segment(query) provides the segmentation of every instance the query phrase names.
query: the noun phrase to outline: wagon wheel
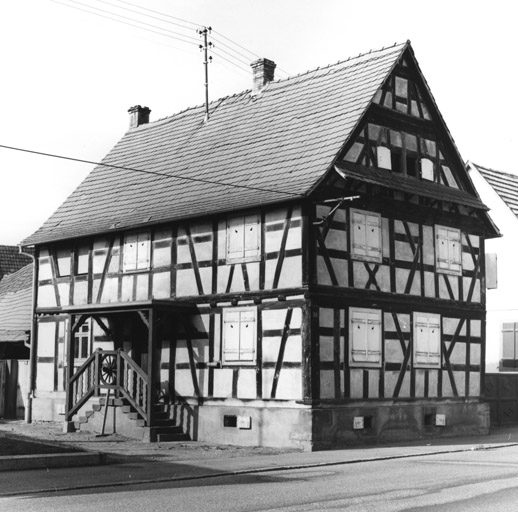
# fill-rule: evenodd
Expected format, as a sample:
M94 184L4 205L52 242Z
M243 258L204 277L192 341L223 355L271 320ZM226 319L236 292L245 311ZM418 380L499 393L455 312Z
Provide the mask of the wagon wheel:
M101 364L101 373L100 377L103 384L111 385L115 383L116 379L117 371L117 361L115 356L111 355L107 355L102 358Z

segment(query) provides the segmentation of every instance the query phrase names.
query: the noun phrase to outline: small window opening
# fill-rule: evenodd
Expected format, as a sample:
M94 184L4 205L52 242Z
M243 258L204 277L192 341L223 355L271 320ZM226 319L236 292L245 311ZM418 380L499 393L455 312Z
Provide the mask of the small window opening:
M223 418L223 426L226 427L233 427L233 428L237 427L237 416L233 415L224 415Z

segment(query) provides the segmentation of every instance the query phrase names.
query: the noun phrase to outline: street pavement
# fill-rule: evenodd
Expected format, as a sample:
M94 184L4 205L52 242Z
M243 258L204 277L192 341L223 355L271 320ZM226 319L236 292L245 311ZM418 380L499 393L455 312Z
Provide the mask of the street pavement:
M66 434L65 440L57 430L54 441L49 441L53 433L52 429L59 429L59 424L32 425L28 426L22 422L4 422L0 423L0 430L6 435L25 435L61 446L66 445L82 449L88 454L101 454L98 465L88 467L78 459L78 467L70 467L70 460L81 455L67 454L56 454L54 459L66 461L67 467L41 463L41 455L25 456L24 471L20 468L19 457L8 457L14 462L9 470L8 461L4 461L4 470L0 472L0 497L83 489L133 485L139 483L149 483L211 478L216 476L271 472L284 469L309 468L348 464L476 450L495 450L518 445L518 426L492 428L489 435L482 436L419 440L410 442L311 452L239 447L212 446L194 442L149 444L127 439L116 435L101 437L93 435ZM46 437L39 434L45 428Z

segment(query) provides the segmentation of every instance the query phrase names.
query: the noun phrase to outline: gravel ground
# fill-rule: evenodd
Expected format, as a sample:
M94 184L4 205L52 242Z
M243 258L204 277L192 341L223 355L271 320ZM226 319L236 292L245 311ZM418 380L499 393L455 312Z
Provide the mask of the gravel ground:
M76 449L106 453L122 460L136 456L150 460L162 460L169 459L173 461L204 459L239 457L254 455L272 455L294 451L270 448L232 446L234 445L210 445L194 441L162 443L146 443L138 441L116 434L102 436L98 434L80 431L73 433L63 433L61 423L49 422L35 422L28 424L21 420L0 420L0 455L12 455L17 453L2 453L2 444L7 451L8 445L12 446L18 443L19 449L29 450L32 444L35 449L34 442L41 442L46 450L49 444L54 447L54 453L61 451L68 451ZM42 453L33 450L31 453ZM11 442L5 440L10 438Z

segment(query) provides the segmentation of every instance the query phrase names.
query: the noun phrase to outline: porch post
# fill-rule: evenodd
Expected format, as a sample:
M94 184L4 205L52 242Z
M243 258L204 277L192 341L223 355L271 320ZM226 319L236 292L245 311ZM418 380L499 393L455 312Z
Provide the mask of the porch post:
M76 315L70 315L68 325L66 339L66 357L67 361L66 376L66 392L65 415L65 421L64 432L73 431L70 412L73 406L73 398L72 391L70 388L70 380L73 375L74 357L73 331L76 318Z
M152 410L154 405L156 382L156 358L155 354L156 342L156 314L154 308L149 309L148 345L148 363L147 372L148 376L147 403L147 409L146 411L148 420L148 424L150 426Z

